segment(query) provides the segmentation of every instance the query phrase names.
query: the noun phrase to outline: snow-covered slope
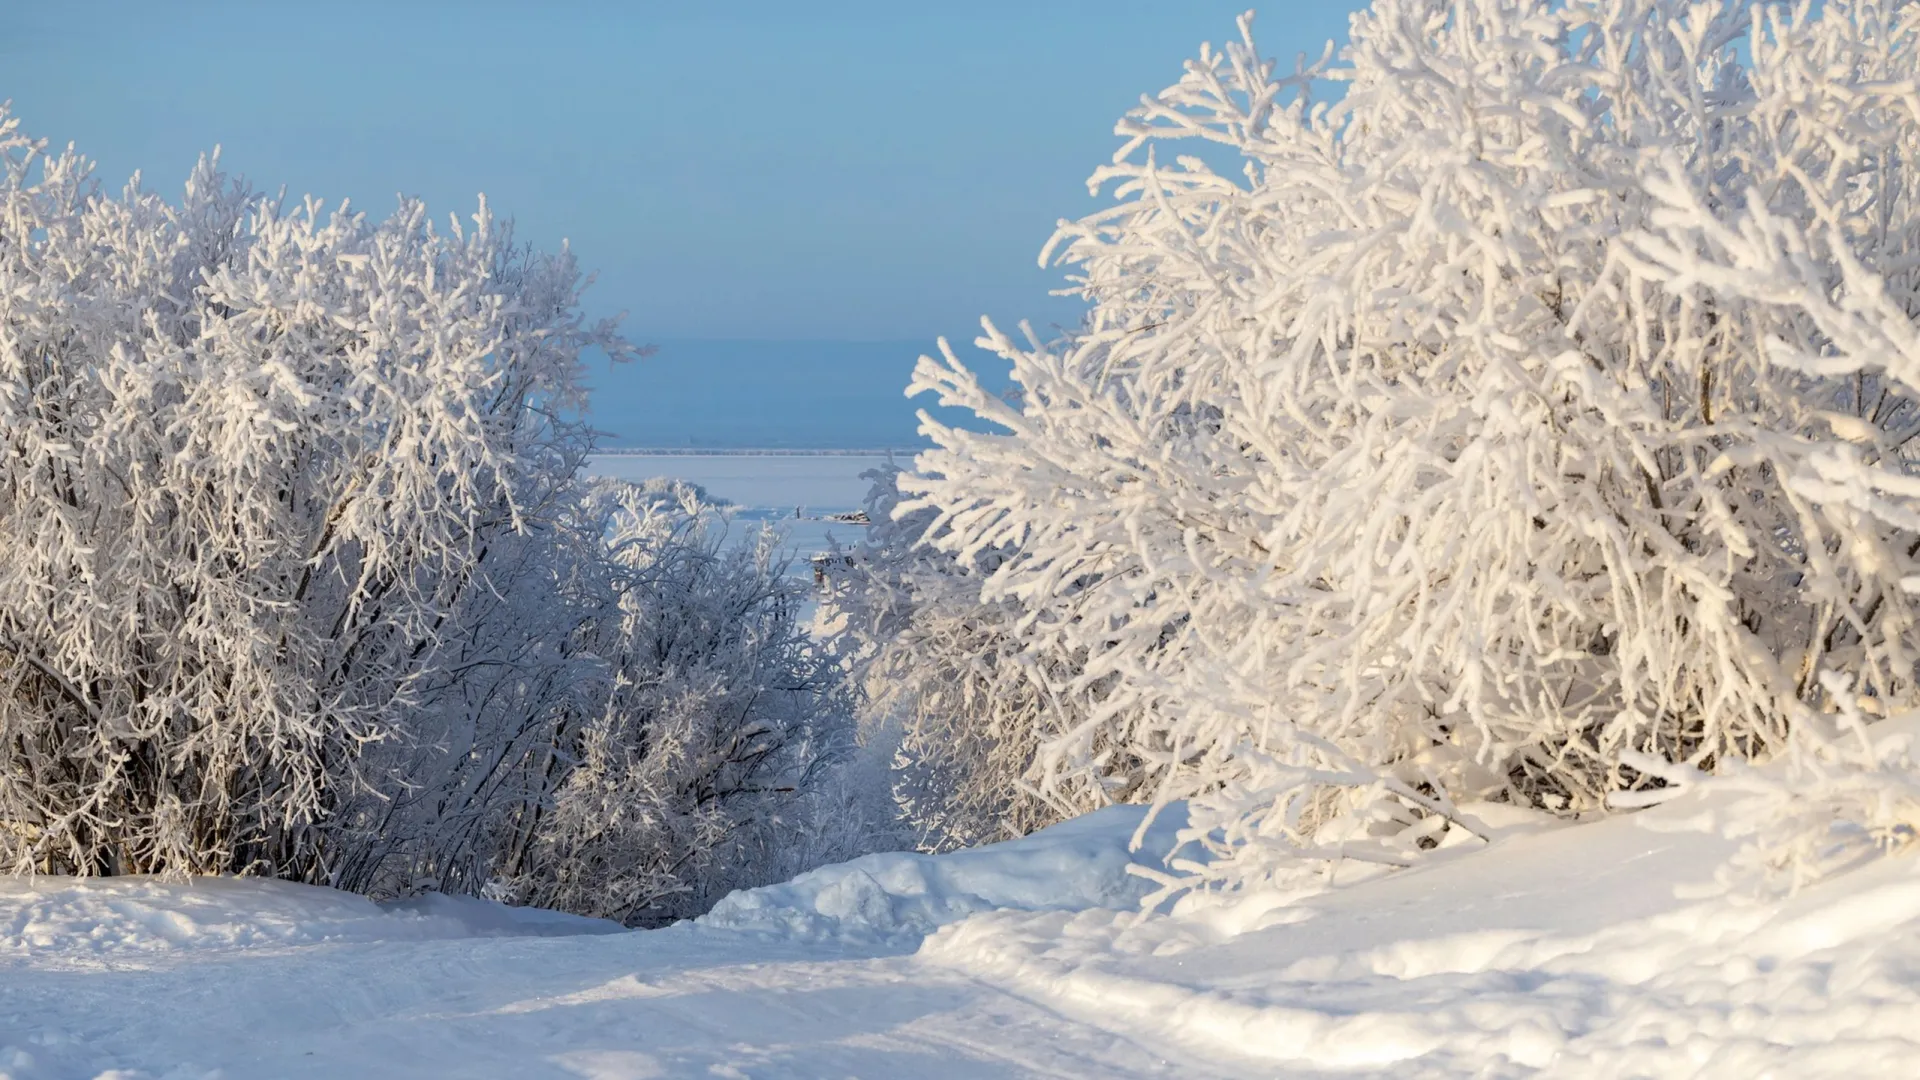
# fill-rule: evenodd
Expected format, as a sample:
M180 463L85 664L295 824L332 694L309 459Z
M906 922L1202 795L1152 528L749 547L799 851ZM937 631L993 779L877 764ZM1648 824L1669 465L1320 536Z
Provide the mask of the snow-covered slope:
M1335 890L1266 913L1267 927L1224 939L1205 919L1136 921L1103 913L986 915L946 928L923 946L921 960L961 970L1058 1011L1150 1042L1239 1059L1248 1075L1516 1076L1649 1077L1906 1077L1920 1064L1920 859L1889 857L1784 900L1761 902L1731 894L1705 899L1732 846L1713 833L1686 829L1701 807L1691 798L1632 816L1503 840L1496 847Z
M757 1077L1245 1076L1906 1077L1920 1058L1920 858L1883 857L1787 898L1762 901L1714 892L1733 846L1713 829L1711 790L1634 815L1554 829L1514 820L1490 848L1445 850L1430 864L1278 902L1276 898L1141 919L1134 909L1145 885L1127 871L1138 810L1114 809L1018 841L946 856L876 855L731 898L707 918L663 931L605 934L608 924L441 898L387 909L330 891L267 882L17 881L0 885L0 1074L17 1078L266 1076ZM1171 819L1149 833L1147 852L1171 842Z

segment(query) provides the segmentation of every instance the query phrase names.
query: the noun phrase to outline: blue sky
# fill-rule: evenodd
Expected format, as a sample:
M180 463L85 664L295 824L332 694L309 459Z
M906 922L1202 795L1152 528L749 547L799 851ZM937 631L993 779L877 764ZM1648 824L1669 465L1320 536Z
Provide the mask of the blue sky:
M595 312L627 312L630 336L664 345L656 361L600 375L596 419L629 443L682 445L729 420L741 433L718 441L831 442L857 418L866 446L912 436L911 406L898 395L915 355L940 334L970 339L982 313L1003 322L1071 323L1074 306L1047 294L1061 279L1034 262L1056 219L1094 209L1083 180L1115 147L1111 124L1138 96L1171 82L1201 41L1226 39L1245 0L990 0L948 5L907 2L714 3L568 2L93 3L73 0L14 13L0 47L0 91L33 134L80 145L115 185L136 167L161 191L176 189L198 151L221 143L226 166L268 189L284 186L385 213L398 191L425 197L439 214L470 212L478 191L541 247L567 239L598 279L588 298ZM1266 3L1255 23L1265 52L1286 58L1345 34L1346 3ZM779 394L755 391L756 364L802 367ZM859 362L841 363L826 342L869 342ZM816 418L792 390L825 383ZM788 359L768 342L812 342ZM767 426L741 429L740 413Z

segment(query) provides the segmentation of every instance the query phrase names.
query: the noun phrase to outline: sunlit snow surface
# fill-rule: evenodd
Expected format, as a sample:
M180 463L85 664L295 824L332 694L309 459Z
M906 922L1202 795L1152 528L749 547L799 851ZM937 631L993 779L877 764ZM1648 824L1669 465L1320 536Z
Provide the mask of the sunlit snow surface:
M337 893L269 882L0 882L0 1072L15 1077L1009 1077L1277 1076L1482 1077L1910 1077L1920 1056L1920 858L1889 856L1778 902L1695 898L1727 858L1727 842L1696 828L1713 805L1692 793L1641 814L1562 828L1511 817L1491 847L1442 852L1433 863L1294 898L1143 920L1123 909L1142 893L1126 869L1170 836L1156 828L1142 853L1126 849L1140 813L1116 809L1011 843L942 857L874 856L730 899L708 919L659 931L605 934L606 924L440 899L387 910Z
M590 473L638 481L661 476L699 484L712 495L735 505L734 516L743 537L764 521L785 532L799 570L809 555L828 549L830 539L845 547L859 540L864 530L859 526L829 521L827 515L859 510L870 485L860 474L884 465L890 458L882 453L793 453L773 454L731 453L713 454L599 454L589 461ZM912 461L904 452L893 459L906 468Z

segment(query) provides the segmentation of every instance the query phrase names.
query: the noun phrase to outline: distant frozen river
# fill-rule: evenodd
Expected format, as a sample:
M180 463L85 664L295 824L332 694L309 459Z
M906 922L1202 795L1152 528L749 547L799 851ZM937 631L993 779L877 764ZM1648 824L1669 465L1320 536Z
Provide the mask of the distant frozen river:
M588 464L594 474L631 480L670 477L698 484L715 497L736 504L743 529L765 520L787 532L790 544L803 562L809 554L828 549L829 535L845 546L857 542L865 531L862 527L821 520L827 514L848 512L860 508L870 484L860 474L885 464L886 454L826 453L750 454L596 454ZM904 467L911 462L904 454L896 459Z

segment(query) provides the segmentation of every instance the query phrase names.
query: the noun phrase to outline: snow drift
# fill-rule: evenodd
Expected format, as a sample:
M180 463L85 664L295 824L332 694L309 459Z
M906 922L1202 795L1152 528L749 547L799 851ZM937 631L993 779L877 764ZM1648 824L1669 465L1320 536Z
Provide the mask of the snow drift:
M805 873L786 883L732 893L697 921L700 926L799 939L856 943L914 944L933 930L981 912L1000 910L1029 911L1137 910L1155 888L1150 879L1133 872L1137 867L1162 868L1185 822L1184 807L1176 805L1157 815L1135 851L1130 841L1148 814L1144 806L1114 806L1042 830L1027 837L936 856L907 852L878 853Z

